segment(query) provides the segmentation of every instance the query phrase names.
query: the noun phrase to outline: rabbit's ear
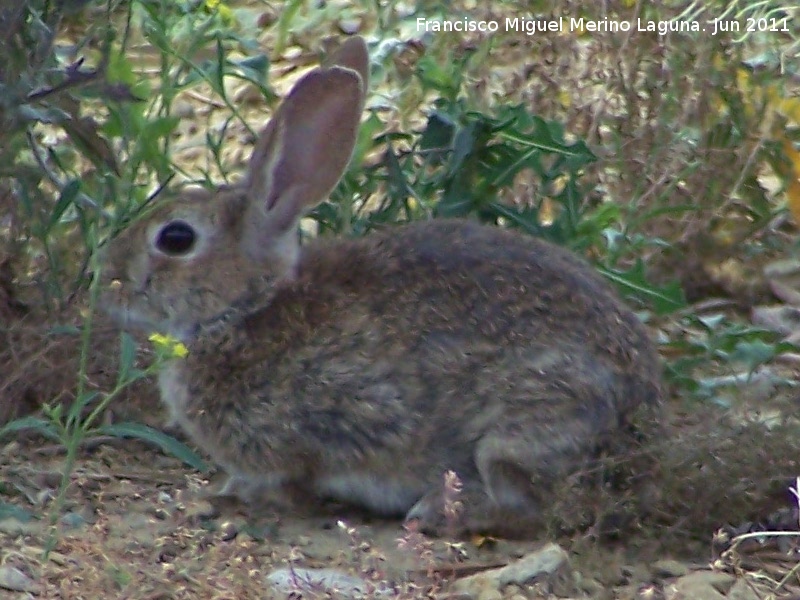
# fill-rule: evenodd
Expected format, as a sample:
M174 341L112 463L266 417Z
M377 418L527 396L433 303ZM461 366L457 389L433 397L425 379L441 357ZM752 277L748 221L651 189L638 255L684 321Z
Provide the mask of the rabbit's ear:
M369 88L369 58L367 48L363 38L357 36L349 38L341 44L337 50L329 56L323 64L324 67L329 67L338 66L350 69L358 73L362 81L362 86L365 91Z
M295 236L295 224L306 208L313 206L325 199L346 169L356 141L365 91L360 69L366 70L366 48L349 43L340 49L344 63L314 70L301 79L290 92L261 136L251 159L246 183L249 203L245 224L244 241L247 253L254 258L291 252L292 244L283 234ZM292 261L292 257L280 256L285 260Z

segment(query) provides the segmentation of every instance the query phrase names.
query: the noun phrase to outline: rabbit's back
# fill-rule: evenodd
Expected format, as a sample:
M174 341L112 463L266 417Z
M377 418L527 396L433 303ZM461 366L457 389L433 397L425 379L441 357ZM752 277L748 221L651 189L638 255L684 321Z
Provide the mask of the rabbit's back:
M623 380L630 380L630 389L620 401L620 409L660 399L658 360L645 328L594 269L568 251L528 235L461 220L434 220L390 229L354 240L321 240L306 247L301 255L298 279L278 291L268 306L247 316L245 327L289 355L320 345L337 347L342 340L352 339L354 351L372 345L407 359L427 353L430 360L447 362L459 355L525 357L530 351L573 350L591 355Z

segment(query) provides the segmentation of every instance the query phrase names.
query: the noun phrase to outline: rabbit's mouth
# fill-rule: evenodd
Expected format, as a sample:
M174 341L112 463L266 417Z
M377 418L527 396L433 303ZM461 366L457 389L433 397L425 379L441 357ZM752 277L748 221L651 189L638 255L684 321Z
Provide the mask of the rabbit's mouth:
M121 301L117 294L118 287L113 280L108 289L101 294L100 305L103 311L122 329L128 331L136 331L165 333L185 343L192 338L193 325L182 323L177 319L171 318L167 315L155 315L147 308L150 306L144 293L137 303L137 298Z

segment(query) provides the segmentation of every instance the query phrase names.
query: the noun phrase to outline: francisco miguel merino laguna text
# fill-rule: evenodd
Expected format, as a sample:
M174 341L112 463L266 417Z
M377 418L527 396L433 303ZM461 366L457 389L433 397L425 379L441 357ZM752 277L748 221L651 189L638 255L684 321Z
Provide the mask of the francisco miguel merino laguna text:
M547 20L517 17L513 18L506 18L502 21L492 20L475 20L467 18L459 19L430 20L419 16L416 21L417 31L434 32L497 32L501 30L508 32L520 32L530 35L541 33L570 31L603 33L608 32L626 32L631 31L654 32L663 35L672 32L693 32L706 31L706 27L710 28L711 35L715 35L720 31L742 31L739 21L719 20L715 19L703 22L694 20L672 20L658 21L639 19L635 21L617 20L592 20L584 18L562 17ZM765 19L755 20L747 19L747 30L768 31L788 31L787 18L770 20L771 24Z

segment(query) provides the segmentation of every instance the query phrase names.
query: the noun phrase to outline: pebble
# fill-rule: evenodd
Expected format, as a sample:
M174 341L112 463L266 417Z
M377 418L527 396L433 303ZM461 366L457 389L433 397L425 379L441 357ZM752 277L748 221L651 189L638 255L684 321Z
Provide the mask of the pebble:
M653 563L652 568L653 574L661 578L681 577L687 575L689 569L687 565L678 561L669 559L662 559Z
M326 594L336 595L338 597L361 598L370 593L369 597L379 597L388 596L391 591L387 589L371 590L372 586L366 580L339 570L330 568L303 568L298 567L278 569L269 574L266 579L268 584L278 593L285 595L307 592L322 596Z
M257 22L257 26L262 29L270 26L276 22L278 18L278 14L273 10L268 8L268 9L261 13L258 18Z
M497 589L484 589L476 596L477 600L503 600L503 594Z
M486 600L494 597L491 592L499 592L504 587L510 584L524 585L528 581L542 575L551 575L560 571L568 562L568 556L565 550L556 544L548 544L536 552L528 554L519 560L503 567L482 572L457 580L452 587L455 592L462 592L477 600Z
M79 513L70 511L64 514L60 517L60 522L66 527L70 529L77 529L85 525L87 521L84 516Z
M233 89L233 99L237 105L260 105L264 103L264 95L259 87L250 82L247 82Z
M171 515L168 511L161 507L156 507L149 510L150 514L157 519L162 521L167 519Z
M726 596L728 600L760 600L769 596L768 590L763 589L759 589L758 584L744 579L738 579Z
M38 593L38 587L36 583L24 573L15 567L5 565L0 567L0 588L17 592L21 592Z
M239 533L238 528L235 523L229 521L225 521L220 527L221 539L226 542L235 539Z
M172 111L173 115L182 119L190 119L195 117L195 108L193 104L187 100L180 99L173 102Z
M43 529L39 522L35 521L29 521L23 522L14 518L7 518L0 520L0 533L1 533L14 538L26 535L34 535L38 533Z
M219 515L219 510L212 503L207 500L198 500L187 504L185 515L190 522L195 522L207 520L215 518Z
M724 600L725 596L735 582L735 577L730 574L712 571L696 571L679 578L673 583L665 587L665 596L667 600L681 600L691 598L697 600Z
M361 20L357 18L345 18L339 20L338 25L341 32L350 35L356 34L361 28Z

